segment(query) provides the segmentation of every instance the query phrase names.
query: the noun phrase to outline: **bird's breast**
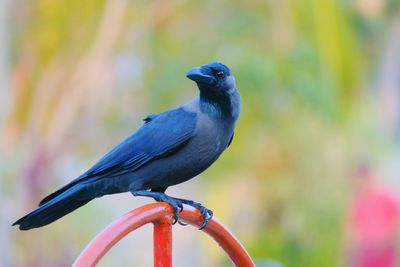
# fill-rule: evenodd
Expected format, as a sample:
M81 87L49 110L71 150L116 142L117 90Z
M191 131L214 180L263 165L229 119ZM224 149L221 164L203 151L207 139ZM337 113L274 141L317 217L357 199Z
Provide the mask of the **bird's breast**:
M215 160L224 150L227 146L233 131L232 127L231 127L224 122L206 115L207 114L200 114L198 117L198 121L196 127L196 132L195 136L191 140L192 145L199 151L199 156L204 157L209 160Z

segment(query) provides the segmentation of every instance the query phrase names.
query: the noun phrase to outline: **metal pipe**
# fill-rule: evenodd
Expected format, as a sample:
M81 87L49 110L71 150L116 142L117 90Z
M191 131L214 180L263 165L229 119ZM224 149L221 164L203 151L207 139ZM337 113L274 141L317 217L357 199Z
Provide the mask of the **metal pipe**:
M166 221L162 221L154 223L153 231L154 263L154 267L172 267L172 226L170 222Z
M120 240L132 231L148 223L154 223L154 255L155 257L154 266L172 266L171 258L172 246L172 231L171 229L173 209L169 204L160 202L146 205L138 208L124 215L112 223L96 236L82 252L73 265L73 267L94 267L102 257ZM251 258L243 246L231 232L221 223L213 217L202 231L206 233L214 239L228 255L233 263L238 267L254 267L255 265ZM201 213L196 209L190 206L184 205L184 208L180 215L180 220L194 226L199 227L202 221ZM168 265L157 265L159 259L164 260L168 259Z

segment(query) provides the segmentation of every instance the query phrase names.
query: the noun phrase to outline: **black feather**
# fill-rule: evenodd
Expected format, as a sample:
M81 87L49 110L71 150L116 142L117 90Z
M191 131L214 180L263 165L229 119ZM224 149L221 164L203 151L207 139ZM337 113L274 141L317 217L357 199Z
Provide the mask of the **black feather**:
M178 149L188 141L194 134L196 122L196 114L184 111L181 107L170 111L150 116L153 118L143 125L139 130L115 147L98 161L95 165L82 175L40 201L39 206L44 204L61 194L70 188L80 183L91 183L103 179L113 179L113 176L119 175L136 170L152 160L168 155Z
M56 220L62 217L87 203L91 200L97 196L91 194L87 194L86 188L80 185L76 185L78 186L73 187L51 200L39 207L35 210L13 223L13 225L19 225L19 230L28 230L33 228L37 228L51 223Z

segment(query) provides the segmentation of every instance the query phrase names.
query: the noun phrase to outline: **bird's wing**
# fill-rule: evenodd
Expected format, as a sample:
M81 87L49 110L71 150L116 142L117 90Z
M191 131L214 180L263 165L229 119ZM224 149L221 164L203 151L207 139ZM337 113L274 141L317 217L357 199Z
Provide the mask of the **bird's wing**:
M107 175L120 174L126 171L130 172L135 170L151 160L162 157L174 152L187 142L194 134L196 125L196 114L185 111L181 108L164 113L154 115L136 132L114 148L102 158L91 168L85 174L89 176L102 174Z
M133 172L147 163L158 158L164 157L178 150L188 142L195 133L197 118L197 114L183 110L183 108L179 108L170 111L154 115L149 120L145 120L145 122L141 128L115 147L98 161L93 167L79 177L42 200L39 205L42 205L73 186L79 183L93 182L106 177L110 177L123 174L129 172Z

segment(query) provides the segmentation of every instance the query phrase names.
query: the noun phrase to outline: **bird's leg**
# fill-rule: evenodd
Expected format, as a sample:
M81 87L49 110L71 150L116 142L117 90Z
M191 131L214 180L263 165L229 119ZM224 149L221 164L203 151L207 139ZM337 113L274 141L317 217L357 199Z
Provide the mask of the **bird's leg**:
M195 208L199 209L201 214L203 218L203 221L201 225L200 226L199 230L201 230L204 228L205 228L209 221L213 216L213 212L205 207L200 203L191 200L176 198L173 197L171 198L181 203L186 204Z
M165 202L169 204L173 207L174 213L174 220L173 224L175 224L179 219L179 214L183 209L183 207L182 202L174 198L169 196L162 192L157 192L142 190L138 190L140 191L132 191L131 193L135 196L139 196L150 197L154 199L155 201L160 202Z

